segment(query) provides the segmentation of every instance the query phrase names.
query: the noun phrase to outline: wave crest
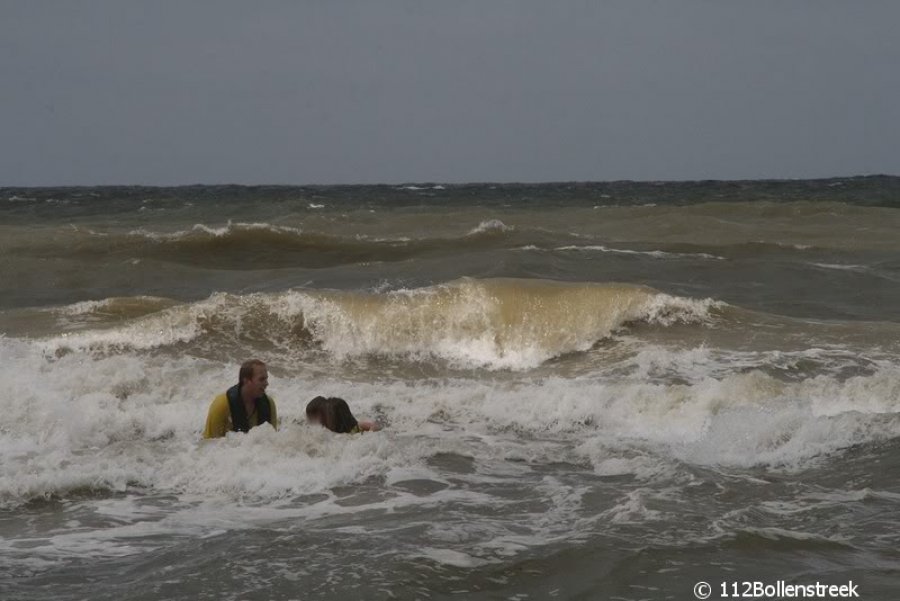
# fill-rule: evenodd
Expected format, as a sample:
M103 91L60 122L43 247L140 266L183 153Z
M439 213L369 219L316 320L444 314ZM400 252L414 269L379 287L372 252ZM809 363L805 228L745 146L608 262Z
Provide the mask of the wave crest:
M301 290L272 294L259 293L242 296L218 293L203 301L171 307L115 327L76 332L44 340L45 350L55 353L68 349L100 351L123 349L146 350L209 340L227 345L261 342L292 350L317 347L339 358L366 356L391 356L423 361L437 358L468 367L527 369L564 354L589 350L593 345L634 321L669 327L676 323L708 323L712 316L711 310L722 303L673 296L642 286L606 283L568 283L543 280L466 278L425 288L377 293Z

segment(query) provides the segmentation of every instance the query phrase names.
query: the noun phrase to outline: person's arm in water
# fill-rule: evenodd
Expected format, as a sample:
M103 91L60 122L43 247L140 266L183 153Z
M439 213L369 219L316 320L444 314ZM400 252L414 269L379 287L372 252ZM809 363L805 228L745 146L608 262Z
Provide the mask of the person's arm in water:
M225 394L221 394L214 399L210 406L206 423L203 435L205 439L224 437L230 429L230 410L227 398ZM272 415L274 420L274 403L271 403L273 412Z
M368 431L372 432L381 430L381 426L373 421L358 421L357 424L360 431Z

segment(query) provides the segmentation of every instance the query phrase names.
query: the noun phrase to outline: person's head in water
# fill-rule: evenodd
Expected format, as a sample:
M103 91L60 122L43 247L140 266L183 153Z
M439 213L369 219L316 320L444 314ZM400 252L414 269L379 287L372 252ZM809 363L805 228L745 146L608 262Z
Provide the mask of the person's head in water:
M328 399L322 396L317 396L308 403L306 407L306 415L309 422L315 424L324 425L324 409Z
M268 374L266 366L262 361L255 359L251 359L243 363L240 368L239 375L239 388L242 394L249 398L257 398L265 393L268 383Z
M358 422L352 413L346 401L340 398L334 397L326 399L323 407L321 424L331 431L338 433L349 433L359 426Z

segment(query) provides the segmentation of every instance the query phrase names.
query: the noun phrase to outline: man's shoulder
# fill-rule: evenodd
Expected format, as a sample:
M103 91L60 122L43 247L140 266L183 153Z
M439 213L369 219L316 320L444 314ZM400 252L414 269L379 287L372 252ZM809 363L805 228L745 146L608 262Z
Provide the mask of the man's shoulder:
M228 408L229 402L227 397L227 393L223 392L215 397L211 403L210 410L215 410L219 409Z

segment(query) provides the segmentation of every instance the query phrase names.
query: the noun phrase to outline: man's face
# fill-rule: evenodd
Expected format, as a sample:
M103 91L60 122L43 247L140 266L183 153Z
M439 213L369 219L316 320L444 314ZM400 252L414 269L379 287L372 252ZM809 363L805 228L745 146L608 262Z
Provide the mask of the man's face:
M253 377L245 382L246 389L255 396L263 394L268 386L268 374L266 366L257 366L254 369Z

